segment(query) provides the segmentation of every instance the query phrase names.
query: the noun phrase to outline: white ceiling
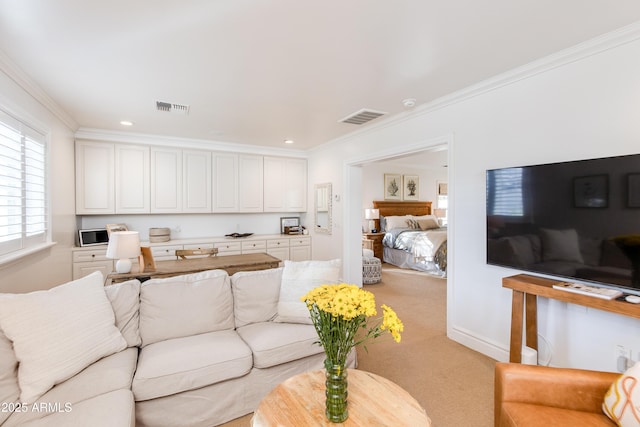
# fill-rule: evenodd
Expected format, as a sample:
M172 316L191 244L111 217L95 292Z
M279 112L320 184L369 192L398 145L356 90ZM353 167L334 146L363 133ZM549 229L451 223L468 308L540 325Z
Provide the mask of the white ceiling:
M296 141L290 148L305 150L363 127L337 121L362 108L384 111L392 115L404 111L403 98L416 98L418 106L487 78L639 20L640 4L637 0L386 0L329 0L318 2L294 0L112 0L103 2L82 0L0 0L0 51L42 89L81 127L268 146L284 148L283 139L290 138ZM190 113L186 116L155 111L155 100L190 105ZM124 128L118 122L124 119L134 121L134 127Z

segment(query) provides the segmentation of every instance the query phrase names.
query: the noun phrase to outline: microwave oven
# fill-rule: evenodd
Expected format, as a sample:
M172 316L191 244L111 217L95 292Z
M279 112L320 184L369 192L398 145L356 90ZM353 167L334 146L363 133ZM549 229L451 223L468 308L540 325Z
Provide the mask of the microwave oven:
M78 231L79 235L79 242L81 247L87 246L104 245L108 244L109 238L108 234L106 229L86 229Z

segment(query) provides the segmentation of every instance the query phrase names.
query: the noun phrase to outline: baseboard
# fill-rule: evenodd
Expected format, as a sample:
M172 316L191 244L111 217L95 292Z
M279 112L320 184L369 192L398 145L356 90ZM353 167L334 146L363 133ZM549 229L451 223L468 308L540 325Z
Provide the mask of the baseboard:
M508 349L503 348L495 343L493 343L488 340L484 340L472 335L467 331L461 328L451 327L447 327L447 337L457 342L462 345L487 356L500 362L507 362L509 359L509 353Z

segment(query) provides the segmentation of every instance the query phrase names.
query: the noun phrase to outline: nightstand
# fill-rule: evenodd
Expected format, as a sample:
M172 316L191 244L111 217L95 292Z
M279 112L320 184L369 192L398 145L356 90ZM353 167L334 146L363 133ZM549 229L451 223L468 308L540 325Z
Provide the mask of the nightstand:
M362 244L364 248L372 249L374 252L374 256L382 261L383 259L383 250L382 241L385 233L363 233L362 239L364 240Z

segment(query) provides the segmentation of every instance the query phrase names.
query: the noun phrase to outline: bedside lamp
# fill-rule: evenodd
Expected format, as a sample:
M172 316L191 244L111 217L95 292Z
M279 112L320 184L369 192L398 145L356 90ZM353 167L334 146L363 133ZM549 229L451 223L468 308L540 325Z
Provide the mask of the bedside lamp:
M433 210L434 215L438 220L440 226L443 226L445 222L446 218L446 209L438 208L437 208Z
M379 219L379 209L365 209L365 219L369 220L369 229L372 233L374 229L375 231L375 220Z
M130 273L132 265L130 258L137 258L140 254L140 246L139 233L136 231L122 231L110 233L106 257L113 259L118 259L116 266L116 273Z

